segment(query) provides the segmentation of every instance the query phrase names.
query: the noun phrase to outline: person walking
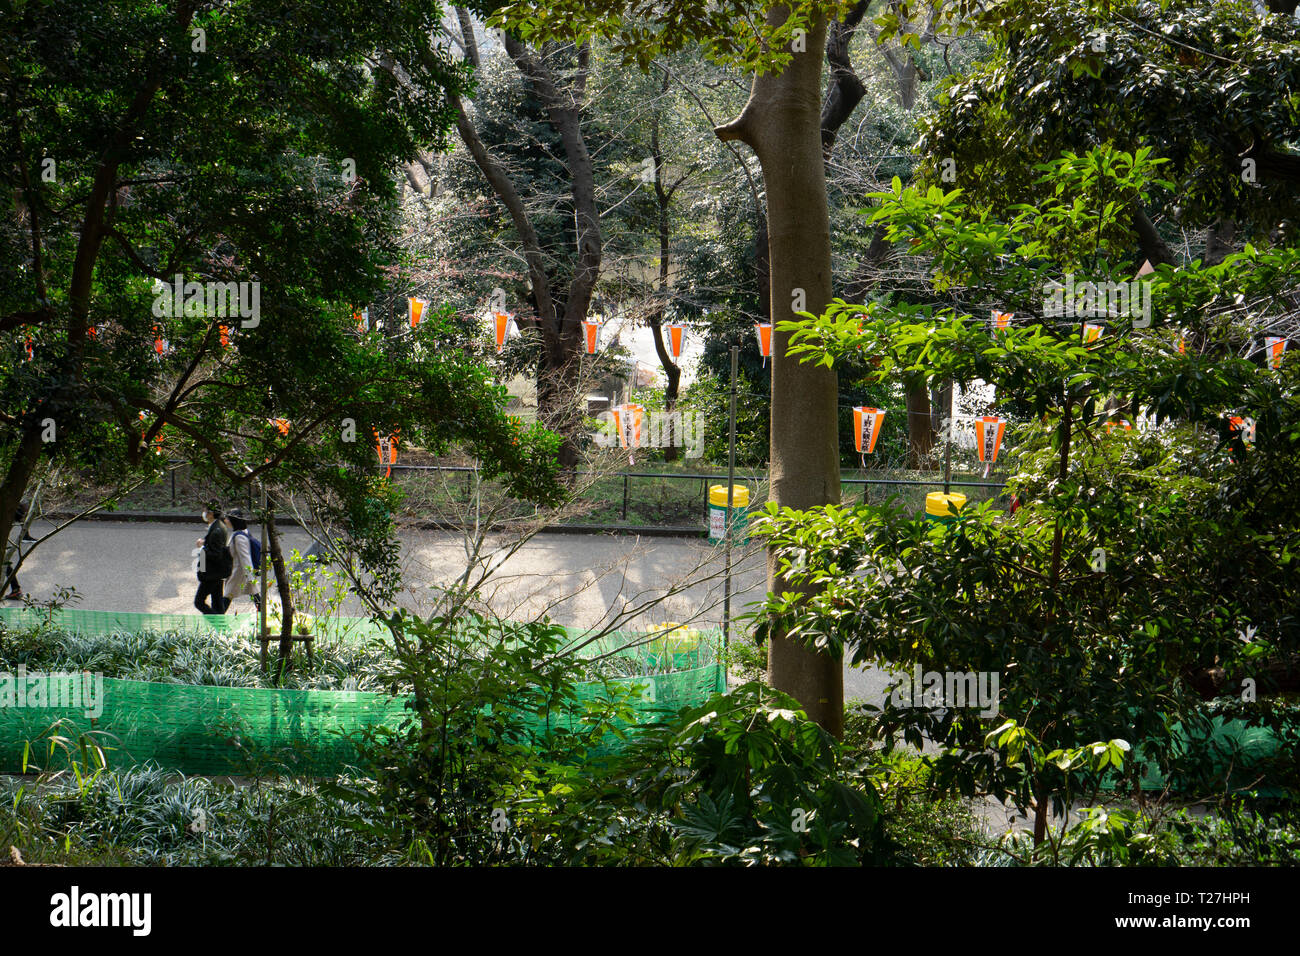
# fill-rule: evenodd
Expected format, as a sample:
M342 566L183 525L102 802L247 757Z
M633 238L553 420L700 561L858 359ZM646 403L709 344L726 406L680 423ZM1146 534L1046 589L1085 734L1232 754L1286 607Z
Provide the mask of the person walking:
M229 534L229 549L233 564L233 571L225 586L224 595L227 611L237 596L247 593L256 608L260 612L260 597L258 585L258 576L260 572L260 542L255 542L248 531L248 524L242 513L236 510L225 516L224 524Z
M195 607L204 614L223 614L226 609L226 601L223 595L223 581L231 574L232 568L231 554L227 547L226 529L221 520L221 510L215 505L209 505L202 513L203 520L208 526L204 537L196 540L196 546L199 550L196 569L199 585L194 600Z

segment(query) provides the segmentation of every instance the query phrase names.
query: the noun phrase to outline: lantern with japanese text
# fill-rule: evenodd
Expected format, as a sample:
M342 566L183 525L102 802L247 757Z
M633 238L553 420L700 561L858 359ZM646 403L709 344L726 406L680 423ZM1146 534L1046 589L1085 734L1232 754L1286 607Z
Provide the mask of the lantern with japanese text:
M1006 420L998 416L983 416L975 420L976 440L976 447L979 461L991 464L996 462L1005 431Z
M381 467L386 467L386 478L391 477L392 469L397 462L399 436L400 432L400 427L389 438L380 438L378 431L374 430L376 442L376 449Z
M873 452L882 426L885 410L872 407L854 407L853 412L855 447L863 459L863 464L865 468L865 455Z
M994 310L992 312L992 327L995 333L1009 329L1013 313Z

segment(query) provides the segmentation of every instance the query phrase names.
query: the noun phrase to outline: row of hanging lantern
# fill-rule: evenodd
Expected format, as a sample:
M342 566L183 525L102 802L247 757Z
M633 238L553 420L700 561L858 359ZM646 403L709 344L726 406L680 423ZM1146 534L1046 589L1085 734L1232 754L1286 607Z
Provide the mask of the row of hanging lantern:
M865 455L873 453L880 434L886 410L873 407L854 406L853 411L853 422L855 446L865 468ZM996 460L1005 434L1006 418L994 415L975 418L976 449L979 461L992 465Z
M600 343L600 335L603 325L602 319L587 319L583 321L585 348L586 354L593 355L598 351ZM680 359L684 345L685 328L682 324L671 323L667 326L668 336L668 349L670 354L675 361ZM500 351L500 333L498 333L498 351Z
M1264 336L1264 350L1268 366L1275 370L1279 369L1289 340L1284 336ZM1085 322L1082 326L1082 338L1085 345L1097 341L1104 333L1104 324ZM995 333L1009 328L1014 314L992 309L991 325ZM1177 344L1179 354L1186 354L1186 336L1180 333Z
M428 300L420 297L408 296L408 319L412 330L417 329L429 304ZM368 306L353 313L353 318L357 325L358 331L364 333L372 330Z
M400 428L399 426L389 438L381 438L377 429L372 429L376 443L376 450L380 465L387 467L386 478L391 477L392 467L397 464ZM291 430L291 421L284 418L267 418L267 423L276 429L282 437L287 437ZM161 434L156 440L160 447L162 440ZM144 419L144 412L139 415Z
M1273 370L1280 369L1289 340L1285 336L1265 335L1263 349L1266 363ZM1252 417L1231 414L1228 418L1231 433L1240 436L1245 445L1254 444L1256 433L1256 423ZM1101 324L1084 322L1082 329L1083 343L1088 344L1098 340L1105 329ZM992 325L995 331L1008 328L1013 314L992 310ZM1105 434L1109 434L1118 426L1126 431L1132 431L1133 425L1127 420L1105 422ZM1179 354L1186 354L1186 334L1179 334L1177 347ZM981 436L977 443L981 450L981 460L985 460L983 452L984 440ZM996 441L1001 442L1001 428ZM981 424L977 421L977 430ZM997 457L995 450L993 460Z
M163 332L159 326L154 325L154 348L156 357L160 360L173 350L170 341L166 339ZM228 348L230 344L230 327L223 324L218 326L219 338L220 343L223 348Z
M513 334L518 334L518 325L513 314L494 310L492 317L496 351L501 354L506 340ZM603 320L596 318L583 319L585 352L589 355L595 355L600 349ZM677 323L666 325L668 350L675 362L681 358L685 342L685 326ZM428 305L428 300L413 296L408 298L408 316L412 330L417 328ZM771 352L771 323L761 323L756 326L760 347L765 363ZM367 308L352 314L360 332L371 330L369 312Z
M171 344L158 325L153 326L155 356L159 361L173 350ZM33 362L35 352L34 341L31 335L27 334L24 338L24 346L25 362ZM219 332L221 347L230 347L230 328L225 325L219 325ZM103 326L92 326L87 329L88 337L97 341L99 332Z

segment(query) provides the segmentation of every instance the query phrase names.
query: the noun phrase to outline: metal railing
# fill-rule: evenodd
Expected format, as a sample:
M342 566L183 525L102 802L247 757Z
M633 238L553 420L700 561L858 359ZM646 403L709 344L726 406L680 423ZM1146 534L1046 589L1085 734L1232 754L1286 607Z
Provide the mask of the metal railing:
M627 520L629 508L635 499L632 494L633 482L637 480L670 481L698 481L702 483L700 495L701 507L699 514L702 519L707 512L710 483L726 483L726 473L623 471L606 473L578 470L576 476L622 481L620 516L623 521ZM945 483L941 475L936 474L935 478L878 478L841 476L841 487L862 486L862 501L867 503L871 487L943 487ZM435 465L393 464L392 472L465 474L465 500L472 498L477 467L464 465ZM736 474L735 482L751 488L751 503L758 489L769 479L766 473L756 474ZM954 480L947 483L954 488L1002 489L1005 483L1000 481L966 481ZM172 460L169 474L171 505L175 507L177 496L177 470L187 462ZM248 506L252 510L251 497Z

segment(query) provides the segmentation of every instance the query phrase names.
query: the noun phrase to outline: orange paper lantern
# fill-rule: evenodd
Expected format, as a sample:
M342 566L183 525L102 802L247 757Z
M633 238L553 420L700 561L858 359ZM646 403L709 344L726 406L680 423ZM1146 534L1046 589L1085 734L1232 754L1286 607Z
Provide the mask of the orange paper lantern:
M641 446L642 423L645 412L644 406L629 403L614 407L613 411L615 423L615 428L621 448L636 448Z
M1082 333L1083 343L1086 345L1099 339L1103 331L1103 327L1099 324L1089 323L1084 323Z
M684 326L677 324L671 324L668 326L669 338L669 350L674 360L679 360L682 352L684 338Z
M1269 336L1265 338L1266 347L1266 351L1271 369L1279 369L1284 354L1287 343L1286 337L1273 336Z
M983 416L975 420L976 436L976 442L978 458L981 462L995 463L1003 439L1006 422L1004 418L997 416Z
M1232 427L1233 433L1239 433L1243 442L1248 445L1254 442L1256 434L1256 424L1254 420L1250 418L1242 416L1230 416L1229 421Z
M378 433L375 429L376 447L380 465L387 468L385 478L391 477L392 468L397 462L399 436L400 428L387 439L380 438Z
M599 332L601 324L598 320L587 319L583 321L585 335L586 353L590 355L595 354L597 349Z
M855 446L857 451L862 455L872 453L880 432L885 412L884 410L871 407L854 407L853 412Z
M502 351L505 340L508 335L513 318L508 313L494 312L494 319L496 350L499 354Z
M772 342L772 331L773 327L771 323L756 323L755 327L764 366L767 359L771 356Z
M408 309L411 328L416 329L421 319L428 302L422 298L414 297L408 297Z
M999 331L1009 329L1013 313L994 310L992 312L992 326L995 331Z

